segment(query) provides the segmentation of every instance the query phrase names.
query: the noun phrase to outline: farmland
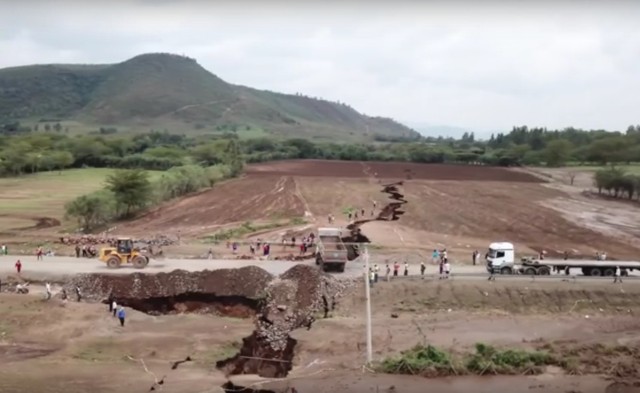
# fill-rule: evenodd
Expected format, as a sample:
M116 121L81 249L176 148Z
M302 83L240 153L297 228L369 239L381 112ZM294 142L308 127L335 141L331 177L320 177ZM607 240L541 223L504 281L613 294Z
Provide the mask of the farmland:
M92 391L109 393L124 389L148 391L155 378L144 372L141 361L159 378L164 375L163 390L190 393L215 389L230 380L239 386L255 385L280 393L295 385L299 391L316 391L320 378L334 380L318 391L358 391L402 385L404 391L421 391L425 382L421 376L361 374L364 349L363 286L352 279L361 273L359 261L354 261L344 273L325 281L340 288L327 319L316 309L318 320L308 329L293 328L290 335L296 342L287 380L271 380L249 375L225 375L231 370L215 366L238 353L255 327L253 296L266 281L279 274L266 290L275 291L278 308L267 312L274 321L282 311L308 305L317 271L312 261L236 260L248 252L248 244L260 240L280 244L282 237L301 236L328 224L328 215L334 215L338 226L348 225L347 212L360 212L361 230L371 241L371 262L382 265L391 260L407 260L411 276L372 286L374 362L379 362L425 342L460 358L480 343L509 351L545 351L556 366L531 370L502 367L516 374L540 374L477 379L471 369L455 369L470 376L431 380L429 384L446 389L530 389L531 385L551 392L603 392L607 386L631 384L639 377L633 365L638 360L637 278L630 278L621 288L607 281L578 278L570 283L558 276L537 280L504 277L493 283L483 278L483 266L468 266L472 249L485 250L490 241L514 241L519 253L571 253L572 257L588 257L603 249L613 258L637 259L639 234L624 221L637 218L636 206L583 196L589 174L577 176L572 186L566 176L572 169L546 170L518 170L469 166L366 162L298 160L248 165L242 176L215 184L212 188L163 203L131 221L117 224L115 233L141 237L175 235L180 243L165 247L165 257L151 262L147 276L130 275L128 268L110 276L98 261L60 256L48 257L43 264L28 256L21 257L25 266L21 277L13 274L13 257L0 257L0 273L4 283L22 279L54 282L54 300L41 302L43 288L34 283L32 296L0 295L0 312L9 316L0 323L0 334L11 346L0 345L0 390L14 393L27 386L33 391ZM18 195L20 203L5 203L6 214L36 214L61 219L64 200L100 187L108 171L81 170L4 180L3 196ZM454 267L454 280L438 280L435 267L429 264L423 280L417 269L433 248L447 248ZM128 309L127 326L121 329L102 302L105 295L99 288L115 288ZM380 212L389 201L382 188L387 183L401 183L397 188L407 202L398 220L388 221ZM55 240L62 226L12 230L17 237ZM63 302L59 297L63 287L70 291L78 282L88 300ZM64 191L56 197L38 192L44 184ZM292 253L289 248L274 246L272 255L279 257ZM172 371L170 364L188 356L191 361ZM239 242L239 255L230 251L226 242ZM208 249L220 260L205 260ZM57 254L71 253L73 249L60 247ZM196 295L188 286L199 282ZM288 269L299 271L295 281Z

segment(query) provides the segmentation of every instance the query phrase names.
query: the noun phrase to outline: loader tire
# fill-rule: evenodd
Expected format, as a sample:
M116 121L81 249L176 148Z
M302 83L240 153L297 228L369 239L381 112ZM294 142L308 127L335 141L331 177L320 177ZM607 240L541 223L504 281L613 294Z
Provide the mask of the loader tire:
M113 256L108 259L106 263L108 268L112 269L116 269L120 267L121 263L120 258Z
M132 261L131 261L135 269L143 269L147 264L148 263L146 258L141 256L138 256L134 257Z

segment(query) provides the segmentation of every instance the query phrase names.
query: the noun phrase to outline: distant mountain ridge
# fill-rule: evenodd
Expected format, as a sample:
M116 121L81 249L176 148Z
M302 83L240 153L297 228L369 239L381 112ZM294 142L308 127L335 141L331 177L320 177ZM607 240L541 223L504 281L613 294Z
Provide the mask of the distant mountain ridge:
M25 66L0 69L0 119L14 120L44 118L73 119L95 124L155 124L167 121L199 126L205 128L231 124L241 127L256 127L271 133L289 136L313 137L318 136L372 137L376 135L403 137L415 137L419 135L416 131L391 119L364 115L345 104L298 95L283 94L230 84L208 71L191 58L170 54L155 53L139 55L121 63L106 65L78 65L58 64Z

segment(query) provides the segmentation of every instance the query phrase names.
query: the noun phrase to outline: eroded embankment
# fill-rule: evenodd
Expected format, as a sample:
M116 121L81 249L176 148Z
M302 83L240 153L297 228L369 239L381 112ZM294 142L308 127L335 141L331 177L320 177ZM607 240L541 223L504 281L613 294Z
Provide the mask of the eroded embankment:
M393 201L382 207L377 215L372 218L368 219L357 220L346 226L350 232L349 236L342 239L345 243L369 243L370 241L367 236L363 234L361 226L369 222L376 221L394 221L399 219L405 212L402 208L404 204L408 203L401 192L399 187L403 185L403 181L383 185L382 192L389 195L389 198ZM352 244L348 246L349 254L349 260L353 260L359 256L359 252Z
M302 327L310 328L318 313L324 311L326 317L346 288L346 281L340 281L312 266L296 265L277 278L260 268L253 266L236 269L222 269L213 271L189 272L178 270L168 273L151 274L139 273L128 275L93 274L78 276L67 284L67 292L71 294L77 285L86 299L102 302L114 300L119 304L150 314L197 312L210 312L235 317L254 317L255 329L252 334L244 339L242 347L237 355L217 363L217 367L229 374L258 374L264 377L284 377L292 369L296 341L289 336L292 331Z

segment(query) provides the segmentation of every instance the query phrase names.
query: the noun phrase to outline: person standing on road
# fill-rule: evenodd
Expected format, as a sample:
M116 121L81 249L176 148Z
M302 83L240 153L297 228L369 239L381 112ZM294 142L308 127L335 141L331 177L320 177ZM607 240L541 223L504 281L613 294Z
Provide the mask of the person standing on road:
M400 266L398 262L396 261L393 266L393 276L396 277L398 276L398 274Z
M379 268L377 264L374 264L374 269L373 267L374 275L374 282L376 283L378 282L379 274Z
M388 262L386 264L386 272L385 277L387 282L391 281L390 280L390 277L391 269Z
M79 245L77 244L76 243L75 250L76 258L80 258L80 256L81 250Z
M619 266L616 266L616 270L615 272L614 279L613 283L622 283L621 272L621 270Z
M404 264L404 276L408 276L408 268L409 266L407 261L405 261Z
M442 259L441 258L438 264L439 266L439 279L441 279L443 278L444 270L444 260Z
M424 279L425 269L426 271L426 266L423 260L421 263L420 270L422 278L423 279Z
M115 299L114 299L112 303L112 307L113 317L116 317L117 309L118 311L118 306Z
M448 260L448 259L445 258L444 263L444 270L445 274L444 278L447 279L449 278L450 274L450 264Z
M439 259L439 254L438 250L434 249L432 255L432 262L433 264L437 264L438 263L440 258Z
M126 315L124 308L121 306L120 306L117 312L117 316L120 322L122 328L123 326L124 328Z
M493 264L491 260L487 260L487 267L489 271L489 276L488 281L495 281L494 271L493 266Z
M46 300L50 300L51 298L52 293L51 292L51 286L49 282L46 282L45 286L46 292Z
M79 286L76 286L75 289L77 300L77 302L81 302L82 297L81 292Z
M15 262L15 266L17 273L17 274L21 274L22 264L20 260L17 260L16 264Z
M476 250L474 250L472 254L472 265L476 266L478 251Z

